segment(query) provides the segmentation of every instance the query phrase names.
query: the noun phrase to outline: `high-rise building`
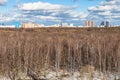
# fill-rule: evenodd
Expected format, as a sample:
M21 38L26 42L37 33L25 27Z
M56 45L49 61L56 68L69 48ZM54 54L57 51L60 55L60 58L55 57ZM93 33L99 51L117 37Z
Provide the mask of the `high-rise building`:
M104 26L105 25L103 20L102 22L101 20L100 26Z
M90 24L91 27L94 27L94 21L91 21Z
M85 26L88 27L88 21L85 21Z
M88 27L94 27L95 23L94 25L94 21L85 21L85 26Z
M110 22L108 21L101 21L100 26L101 27L110 27Z
M105 27L110 27L110 25L109 21L106 21L106 23Z
M105 25L104 21L101 21L100 25L98 26L100 27L104 27Z

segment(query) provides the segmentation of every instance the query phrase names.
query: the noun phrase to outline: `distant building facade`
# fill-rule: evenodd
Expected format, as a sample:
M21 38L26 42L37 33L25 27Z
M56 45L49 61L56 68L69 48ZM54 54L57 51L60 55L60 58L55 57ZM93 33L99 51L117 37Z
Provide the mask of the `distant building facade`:
M101 21L99 27L104 27L105 26L105 22L103 21Z
M0 28L16 28L15 25L0 25Z
M19 22L14 22L15 28L20 28L21 27L21 23Z
M30 23L24 23L22 24L22 28L34 28L35 26L35 24L28 22Z
M69 23L62 23L58 26L61 27L75 27L73 23L67 24Z
M101 21L100 26L101 27L110 27L110 22L108 21Z
M106 21L106 23L105 27L110 27L110 22L108 21Z
M90 21L92 20L88 21L85 21L85 26L88 27L94 27L95 25L94 21Z
M63 23L62 22L61 27L68 27L69 26L68 23Z
M37 28L44 27L44 24L35 24L30 22L28 23L23 23L21 27L24 28Z

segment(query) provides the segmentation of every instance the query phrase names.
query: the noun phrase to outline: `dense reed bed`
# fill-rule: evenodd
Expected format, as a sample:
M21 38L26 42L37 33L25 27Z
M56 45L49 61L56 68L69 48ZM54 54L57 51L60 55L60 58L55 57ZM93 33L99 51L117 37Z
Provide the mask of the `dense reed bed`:
M83 29L79 28L69 28L71 29L65 28L45 28L41 29L7 29L9 30L4 29L0 29L0 73L1 75L5 75L11 77L11 73L13 76L14 80L16 76L20 76L17 74L21 73L25 73L29 75L33 72L40 75L43 71L51 69L52 70L56 71L56 72L60 70L75 71L80 71L80 70L83 66L90 65L94 67L96 71L97 70L104 73L108 72L115 73L119 73L120 71L120 28L87 28Z

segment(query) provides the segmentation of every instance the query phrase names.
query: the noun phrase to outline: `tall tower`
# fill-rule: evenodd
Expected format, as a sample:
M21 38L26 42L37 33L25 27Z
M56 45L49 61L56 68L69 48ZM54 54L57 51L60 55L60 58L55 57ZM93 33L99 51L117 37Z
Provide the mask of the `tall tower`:
M109 21L106 21L106 23L105 27L109 27L110 25Z
M94 27L94 21L89 22L91 23L90 26L93 27Z
M95 25L94 21L85 21L85 26L88 27L94 27Z
M88 21L85 21L85 26L88 27Z

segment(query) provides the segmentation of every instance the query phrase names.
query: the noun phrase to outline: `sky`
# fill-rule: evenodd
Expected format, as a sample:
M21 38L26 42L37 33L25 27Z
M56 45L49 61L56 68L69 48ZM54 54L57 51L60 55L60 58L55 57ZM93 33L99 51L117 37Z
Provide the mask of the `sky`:
M42 23L46 25L50 25L62 23L72 23L77 26L80 25L84 25L84 22L87 20L91 20L95 21L96 25L99 25L101 21L109 21L111 25L120 25L119 20L120 22L120 0L0 0L0 23L3 24L13 24L13 22L19 22L24 23L29 22L33 22L38 24Z

